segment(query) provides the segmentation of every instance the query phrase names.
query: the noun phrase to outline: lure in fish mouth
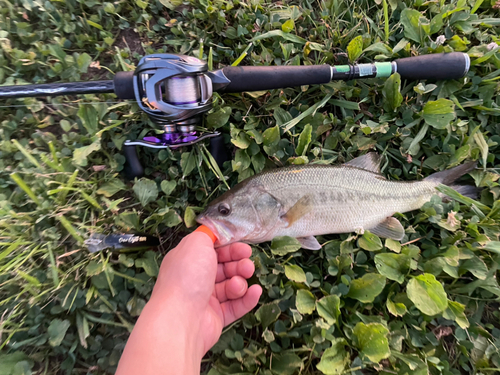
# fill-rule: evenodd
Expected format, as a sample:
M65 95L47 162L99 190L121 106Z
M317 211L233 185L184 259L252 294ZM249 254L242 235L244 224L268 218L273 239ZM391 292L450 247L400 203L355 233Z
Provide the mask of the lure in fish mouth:
M243 181L208 205L206 209L196 219L198 223L205 225L217 236L216 247L236 242L243 242L253 244L269 241L278 236L287 236L296 237L304 249L319 250L321 246L314 236L327 234L369 231L381 237L401 240L404 236L404 229L399 221L391 215L397 212L401 213L417 209L430 200L437 192L435 188L440 184L449 185L463 195L473 197L477 196L477 187L465 185L453 185L453 181L476 168L476 162L469 162L447 170L435 173L420 181L409 182L389 181L380 172L380 157L375 153L369 153L337 166L313 164L268 170Z

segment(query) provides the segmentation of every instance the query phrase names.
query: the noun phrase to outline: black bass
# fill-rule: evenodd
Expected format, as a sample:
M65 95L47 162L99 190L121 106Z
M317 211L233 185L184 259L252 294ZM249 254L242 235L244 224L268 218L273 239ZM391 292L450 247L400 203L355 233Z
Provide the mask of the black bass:
M476 162L466 163L451 169L435 173L420 181L410 182L388 181L380 172L380 159L376 153L369 153L338 166L324 165L307 165L273 169L261 173L243 181L209 204L207 208L196 219L198 223L205 225L217 236L216 247L236 242L257 243L269 241L278 236L289 236L297 238L304 249L318 250L322 247L314 237L316 235L353 232L362 233L367 230L381 237L401 240L405 233L401 223L391 215L397 212L402 213L417 209L430 200L433 195L438 193L436 187L440 184L451 185L456 179L476 168ZM456 190L464 196L475 196L477 190L474 186L450 185Z

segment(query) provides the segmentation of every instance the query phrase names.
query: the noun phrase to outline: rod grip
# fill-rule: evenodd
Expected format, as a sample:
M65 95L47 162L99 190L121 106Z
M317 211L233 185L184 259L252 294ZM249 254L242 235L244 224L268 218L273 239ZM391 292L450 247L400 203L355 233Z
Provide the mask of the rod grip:
M332 73L330 65L323 65L299 66L256 66L226 67L222 69L223 74L232 82L217 91L229 93L236 93L248 91L256 91L298 86L305 85L323 84L330 82Z
M403 79L414 80L419 80L423 79L436 80L457 79L466 75L470 66L470 59L467 54L459 52L454 52L450 53L445 53L424 55L399 59L395 60L397 67L397 71Z
M126 160L124 168L124 174L127 179L132 180L137 177L138 179L144 175L144 169L139 160L136 150L136 146L124 144L123 148L123 152Z
M126 72L117 72L113 80L115 94L121 99L135 99L134 82L134 71L128 71Z

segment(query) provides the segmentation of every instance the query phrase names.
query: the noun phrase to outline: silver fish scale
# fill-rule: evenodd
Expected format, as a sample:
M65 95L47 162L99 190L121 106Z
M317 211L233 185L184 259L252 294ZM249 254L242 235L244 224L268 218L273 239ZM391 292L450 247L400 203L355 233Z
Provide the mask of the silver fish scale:
M308 196L311 210L287 228L271 231L272 236L306 236L330 233L340 233L372 228L386 218L397 212L406 212L419 208L435 194L438 182L428 181L403 182L389 181L379 174L354 167L341 166L310 165L303 167L294 167L268 171L253 178L253 182L260 184L282 204L285 213L289 210L304 196Z

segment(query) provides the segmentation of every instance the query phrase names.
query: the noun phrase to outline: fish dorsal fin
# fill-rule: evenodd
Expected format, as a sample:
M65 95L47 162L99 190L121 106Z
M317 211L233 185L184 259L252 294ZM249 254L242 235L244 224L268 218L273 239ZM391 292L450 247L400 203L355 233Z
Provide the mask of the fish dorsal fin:
M374 173L381 174L380 167L381 157L375 152L371 152L353 159L348 162L344 163L344 165L350 166L366 170Z
M312 210L311 199L310 195L305 195L296 202L285 214L280 217L287 223L287 228L297 221Z
M321 246L317 240L314 236L310 236L306 237L301 237L296 239L301 243L302 248L310 250L320 250Z
M405 233L404 229L402 225L396 218L392 217L387 217L386 219L375 226L371 228L367 228L370 232L378 236L385 238L389 238L395 240L400 240L404 237Z

